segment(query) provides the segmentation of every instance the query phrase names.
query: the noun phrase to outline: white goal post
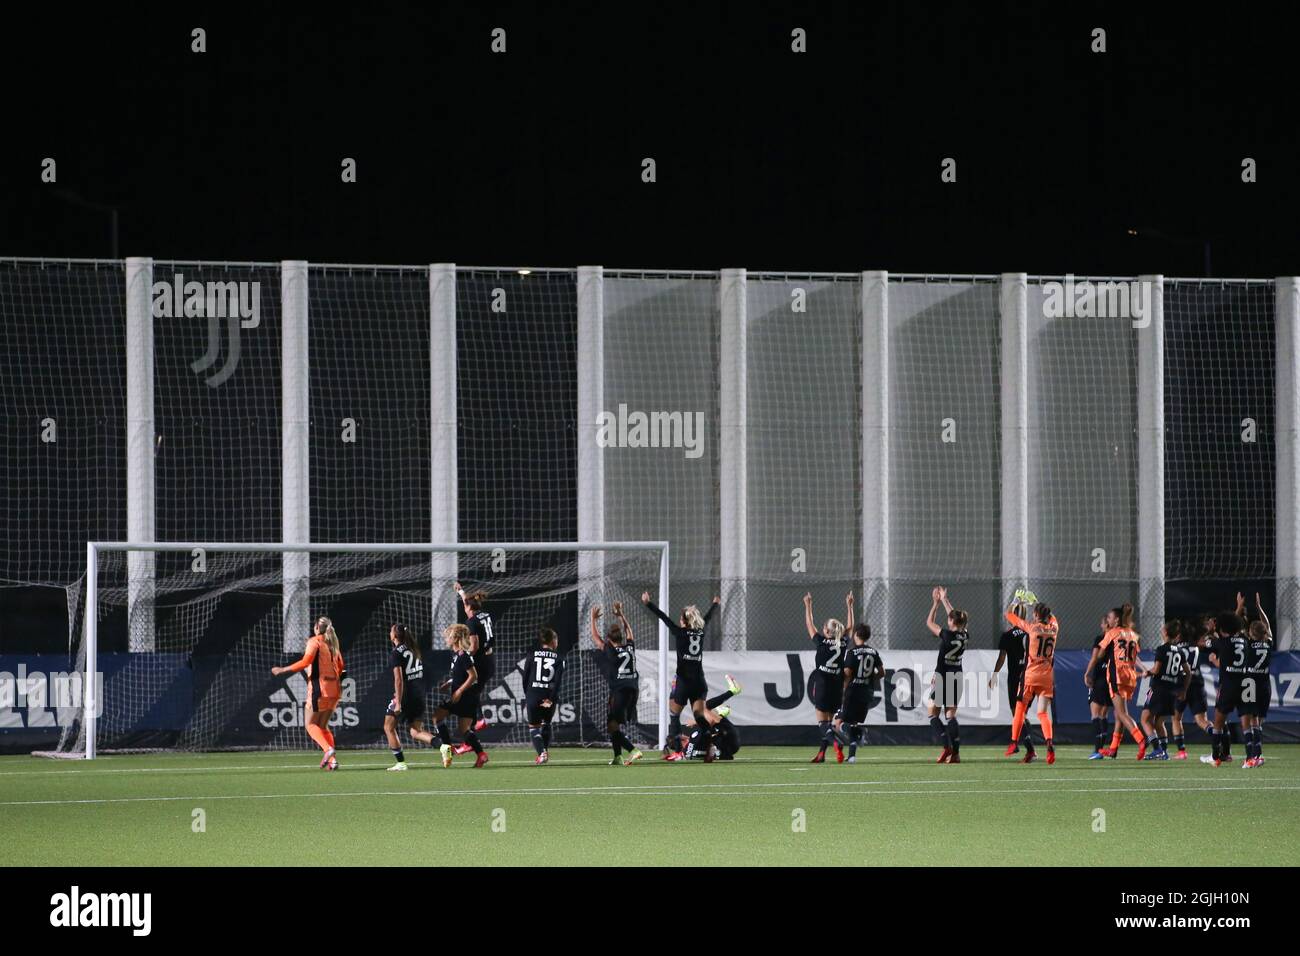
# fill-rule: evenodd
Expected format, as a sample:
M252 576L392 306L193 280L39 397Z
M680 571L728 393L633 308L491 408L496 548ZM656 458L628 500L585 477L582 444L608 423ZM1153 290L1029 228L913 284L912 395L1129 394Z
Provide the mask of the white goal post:
M329 555L367 554L374 555L459 555L480 553L631 552L657 553L657 604L669 608L669 543L665 541L527 542L502 543L332 543L95 541L87 542L82 648L84 660L82 684L84 759L95 759L98 748L100 706L99 673L100 575L105 555L115 554L179 552L192 555L307 553ZM657 621L657 663L654 679L658 748L664 747L668 725L669 657L670 634L666 625ZM590 645L585 617L588 607L579 593L578 637L573 652ZM639 587L650 591L653 580L645 580ZM579 579L576 586L580 592L585 583ZM432 603L436 605L436 595L430 593Z

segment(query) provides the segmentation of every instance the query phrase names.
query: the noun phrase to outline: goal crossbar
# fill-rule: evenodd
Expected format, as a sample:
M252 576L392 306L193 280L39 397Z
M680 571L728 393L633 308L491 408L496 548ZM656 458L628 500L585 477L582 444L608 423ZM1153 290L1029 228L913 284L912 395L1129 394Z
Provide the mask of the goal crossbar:
M453 553L507 551L550 552L616 551L659 551L658 599L661 606L669 606L669 541L487 542L400 543L386 542L334 543L275 542L87 541L86 594L84 626L85 668L83 684L86 740L85 759L95 759L97 708L96 672L98 667L98 569L100 552L174 552L305 553ZM661 621L658 625L658 747L664 748L668 723L669 628Z

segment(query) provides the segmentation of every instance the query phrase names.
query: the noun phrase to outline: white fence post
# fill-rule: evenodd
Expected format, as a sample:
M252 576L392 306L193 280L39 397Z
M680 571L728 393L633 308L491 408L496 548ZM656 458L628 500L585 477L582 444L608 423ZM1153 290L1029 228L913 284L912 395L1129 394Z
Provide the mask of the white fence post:
M154 348L152 304L153 260L148 257L128 257L125 265L126 307L127 436L127 536L133 540L152 540L155 536L155 431L154 408ZM156 563L154 553L134 552L127 555L128 592L128 651L149 652L155 650L154 590Z

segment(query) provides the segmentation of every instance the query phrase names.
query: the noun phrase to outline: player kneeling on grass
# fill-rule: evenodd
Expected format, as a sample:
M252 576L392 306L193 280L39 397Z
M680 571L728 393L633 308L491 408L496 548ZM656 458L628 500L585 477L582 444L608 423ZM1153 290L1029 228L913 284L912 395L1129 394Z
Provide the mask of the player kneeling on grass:
M592 606L590 624L592 640L600 655L599 659L606 674L610 690L607 713L607 728L614 753L609 765L630 765L642 759L642 753L623 732L623 725L635 723L639 690L639 675L637 670L634 634L624 614L622 603L616 600L613 604L613 614L617 623L610 626L603 639L599 630L600 606ZM620 754L625 748L629 754L623 761Z
M435 709L433 719L434 728L432 732L411 730L411 737L431 745L437 740L444 768L450 767L453 759L451 735L445 723L447 716L455 716L458 721L458 729L464 741L476 754L475 769L488 763L488 758L473 727L479 704L479 691L474 660L469 651L469 631L464 624L452 624L443 631L444 641L454 657L450 677L439 686L440 691L451 690L450 700Z
M953 609L944 587L935 587L932 592L933 603L925 622L932 633L940 639L940 645L936 670L931 682L931 692L928 702L929 719L937 740L944 747L937 763L960 763L959 750L960 745L959 728L956 716L963 680L962 659L969 637L967 630L968 615L965 611ZM941 601L947 613L948 628L943 628L936 622L935 617ZM942 711L947 720L947 725L939 716Z
M335 754L335 741L328 723L339 701L342 680L346 675L338 637L329 618L320 617L314 627L314 633L309 639L302 658L293 665L272 667L272 676L306 670L309 693L304 705L305 727L308 734L324 752L320 765L322 769L337 770L338 764Z
M394 694L388 705L384 721L384 731L396 762L389 771L405 771L407 767L397 729L398 721L406 721L413 738L422 733L425 707L424 667L418 642L405 624L394 624L390 629L391 650L387 661L394 678Z
M1048 605L1040 602L1034 604L1034 621L1029 621L1017 615L1014 603L1005 613L1007 621L1026 634L1026 665L1020 680L1020 692L1013 720L1011 742L1005 752L1007 756L1015 753L1023 731L1029 706L1037 700L1037 716L1045 741L1048 765L1055 762L1053 727L1049 707L1054 694L1054 649L1059 637L1059 624ZM1023 739L1026 751L1021 763L1029 763L1037 759L1031 736L1025 732Z
M838 763L845 760L843 746L847 740L834 722L835 713L840 709L843 693L842 662L844 650L843 636L845 631L853 629L854 595L849 591L846 600L846 623L829 618L819 632L816 628L810 592L804 595L805 621L808 637L816 643L814 670L810 682L810 697L814 705L820 739L820 748L811 763L824 763L827 748L833 743Z
M866 715L872 704L873 687L884 675L883 663L878 651L868 645L871 635L870 625L859 623L852 627L852 643L845 653L842 666L843 680L842 706L835 718L836 730L843 733L846 723L849 727L846 735L849 745L848 763L856 763L856 752L859 744L866 742Z
M1185 667L1185 660L1178 646L1184 625L1178 619L1168 619L1162 627L1162 642L1155 652L1155 661L1149 672L1151 681L1140 719L1141 725L1146 737L1146 760L1168 760L1166 728L1165 719L1172 717L1177 707L1177 701L1186 697L1191 675Z
M563 667L563 663L558 652L558 636L554 630L548 627L543 629L539 638L539 646L533 649L525 664L526 698L526 716L536 754L535 765L543 765L549 761L549 749L552 721L555 713Z

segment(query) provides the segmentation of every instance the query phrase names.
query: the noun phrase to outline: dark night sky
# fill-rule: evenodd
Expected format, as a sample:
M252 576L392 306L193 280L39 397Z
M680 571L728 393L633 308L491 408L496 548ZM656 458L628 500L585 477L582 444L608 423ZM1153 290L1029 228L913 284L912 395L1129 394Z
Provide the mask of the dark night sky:
M365 4L354 10L274 4L183 12L173 7L39 12L9 23L0 39L6 142L0 153L0 255L109 256L108 215L61 201L59 189L121 208L121 255L244 260L563 265L643 267L992 272L1201 275L1204 238L1212 241L1214 275L1268 277L1297 271L1297 127L1289 36L1261 18L1154 4L811 4L697 3L650 4ZM958 183L941 184L938 165L945 155L958 159ZM1259 163L1259 183L1241 184L1239 163L1247 155ZM58 186L39 183L44 156L58 159ZM808 29L809 53L788 52L794 25ZM188 52L192 27L207 28L209 53ZM1088 52L1093 26L1107 28L1109 53ZM358 159L359 183L339 182L340 159ZM640 160L649 155L658 162L658 183L640 182ZM488 51L493 26L508 30L508 54ZM1193 241L1127 236L1130 225Z

